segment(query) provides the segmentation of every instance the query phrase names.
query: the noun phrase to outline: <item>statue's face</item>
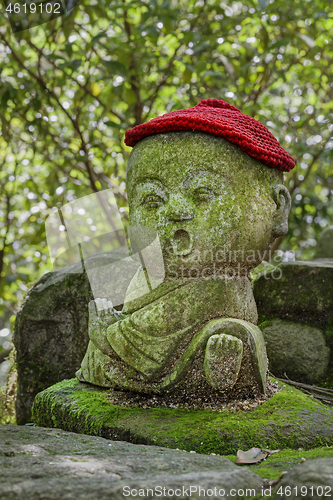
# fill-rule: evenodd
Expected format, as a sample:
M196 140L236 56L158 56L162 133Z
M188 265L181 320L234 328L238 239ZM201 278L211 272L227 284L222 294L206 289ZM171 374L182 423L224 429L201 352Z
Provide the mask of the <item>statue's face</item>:
M128 163L127 180L131 226L146 226L157 230L161 243L167 275L182 266L187 269L206 269L206 275L214 267L237 267L239 262L245 269L251 269L260 263L265 251L274 238L272 231L276 205L273 199L273 186L282 182L282 172L269 167L254 159L226 140L202 132L171 132L152 136L142 140L133 149Z

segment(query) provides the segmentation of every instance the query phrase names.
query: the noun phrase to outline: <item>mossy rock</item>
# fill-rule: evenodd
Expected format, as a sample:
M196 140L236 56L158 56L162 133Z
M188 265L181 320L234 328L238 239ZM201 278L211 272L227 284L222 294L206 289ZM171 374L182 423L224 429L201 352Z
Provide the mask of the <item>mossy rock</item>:
M100 436L114 440L122 440L138 444L149 444L182 449L201 453L234 454L239 448L244 450L254 446L273 449L291 448L296 449L300 448L309 449L320 446L333 444L333 410L295 389L284 385L276 394L263 404L250 411L226 411L218 412L206 409L191 410L175 408L162 408L144 409L136 407L123 407L110 404L107 399L109 391L71 379L52 386L36 396L33 408L33 421L40 426L60 428L64 430Z
M73 377L80 366L88 345L88 303L94 298L90 285L87 274L82 272L81 262L46 274L30 289L16 318L13 341L16 349L17 383L16 415L18 424L24 424L31 420L31 409L35 395L50 386L64 379ZM86 263L90 269L112 263L116 259L113 255L106 252L86 258ZM127 274L123 280L123 296L129 281ZM115 282L120 283L120 276L115 276Z
M333 261L319 259L311 261L284 262L277 268L262 275L253 282L253 289L259 317L259 323L268 318L278 318L310 325L324 330L333 328Z

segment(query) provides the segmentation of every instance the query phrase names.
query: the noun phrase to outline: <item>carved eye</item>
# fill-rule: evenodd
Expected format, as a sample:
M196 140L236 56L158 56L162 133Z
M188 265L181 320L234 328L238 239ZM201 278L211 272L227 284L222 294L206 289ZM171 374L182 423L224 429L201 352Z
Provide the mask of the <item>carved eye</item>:
M148 195L143 199L142 204L143 205L149 208L157 208L161 206L163 202L163 199L157 195L151 194L149 195Z
M195 201L199 202L203 202L213 200L215 196L214 197L214 192L210 189L206 187L200 187L195 190L194 195Z

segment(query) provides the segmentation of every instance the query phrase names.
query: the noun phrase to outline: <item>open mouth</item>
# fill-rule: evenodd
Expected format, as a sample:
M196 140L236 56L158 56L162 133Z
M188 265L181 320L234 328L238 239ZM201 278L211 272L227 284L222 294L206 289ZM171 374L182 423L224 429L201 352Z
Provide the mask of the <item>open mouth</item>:
M171 241L173 248L175 254L184 256L187 255L191 252L193 245L191 234L186 231L182 229L177 229L174 233L171 239Z

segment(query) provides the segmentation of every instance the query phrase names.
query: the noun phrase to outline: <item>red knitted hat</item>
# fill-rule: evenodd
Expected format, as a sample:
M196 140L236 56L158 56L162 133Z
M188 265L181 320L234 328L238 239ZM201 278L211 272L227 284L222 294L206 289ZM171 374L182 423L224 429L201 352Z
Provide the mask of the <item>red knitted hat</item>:
M248 115L244 114L237 108L222 100L214 99L207 99L202 101L194 107L171 112L150 120L149 122L136 126L125 133L125 145L133 147L140 139L154 134L172 131L203 131L224 138L237 145L240 149L269 166L288 172L295 166L294 160L281 146L277 140L263 124Z

